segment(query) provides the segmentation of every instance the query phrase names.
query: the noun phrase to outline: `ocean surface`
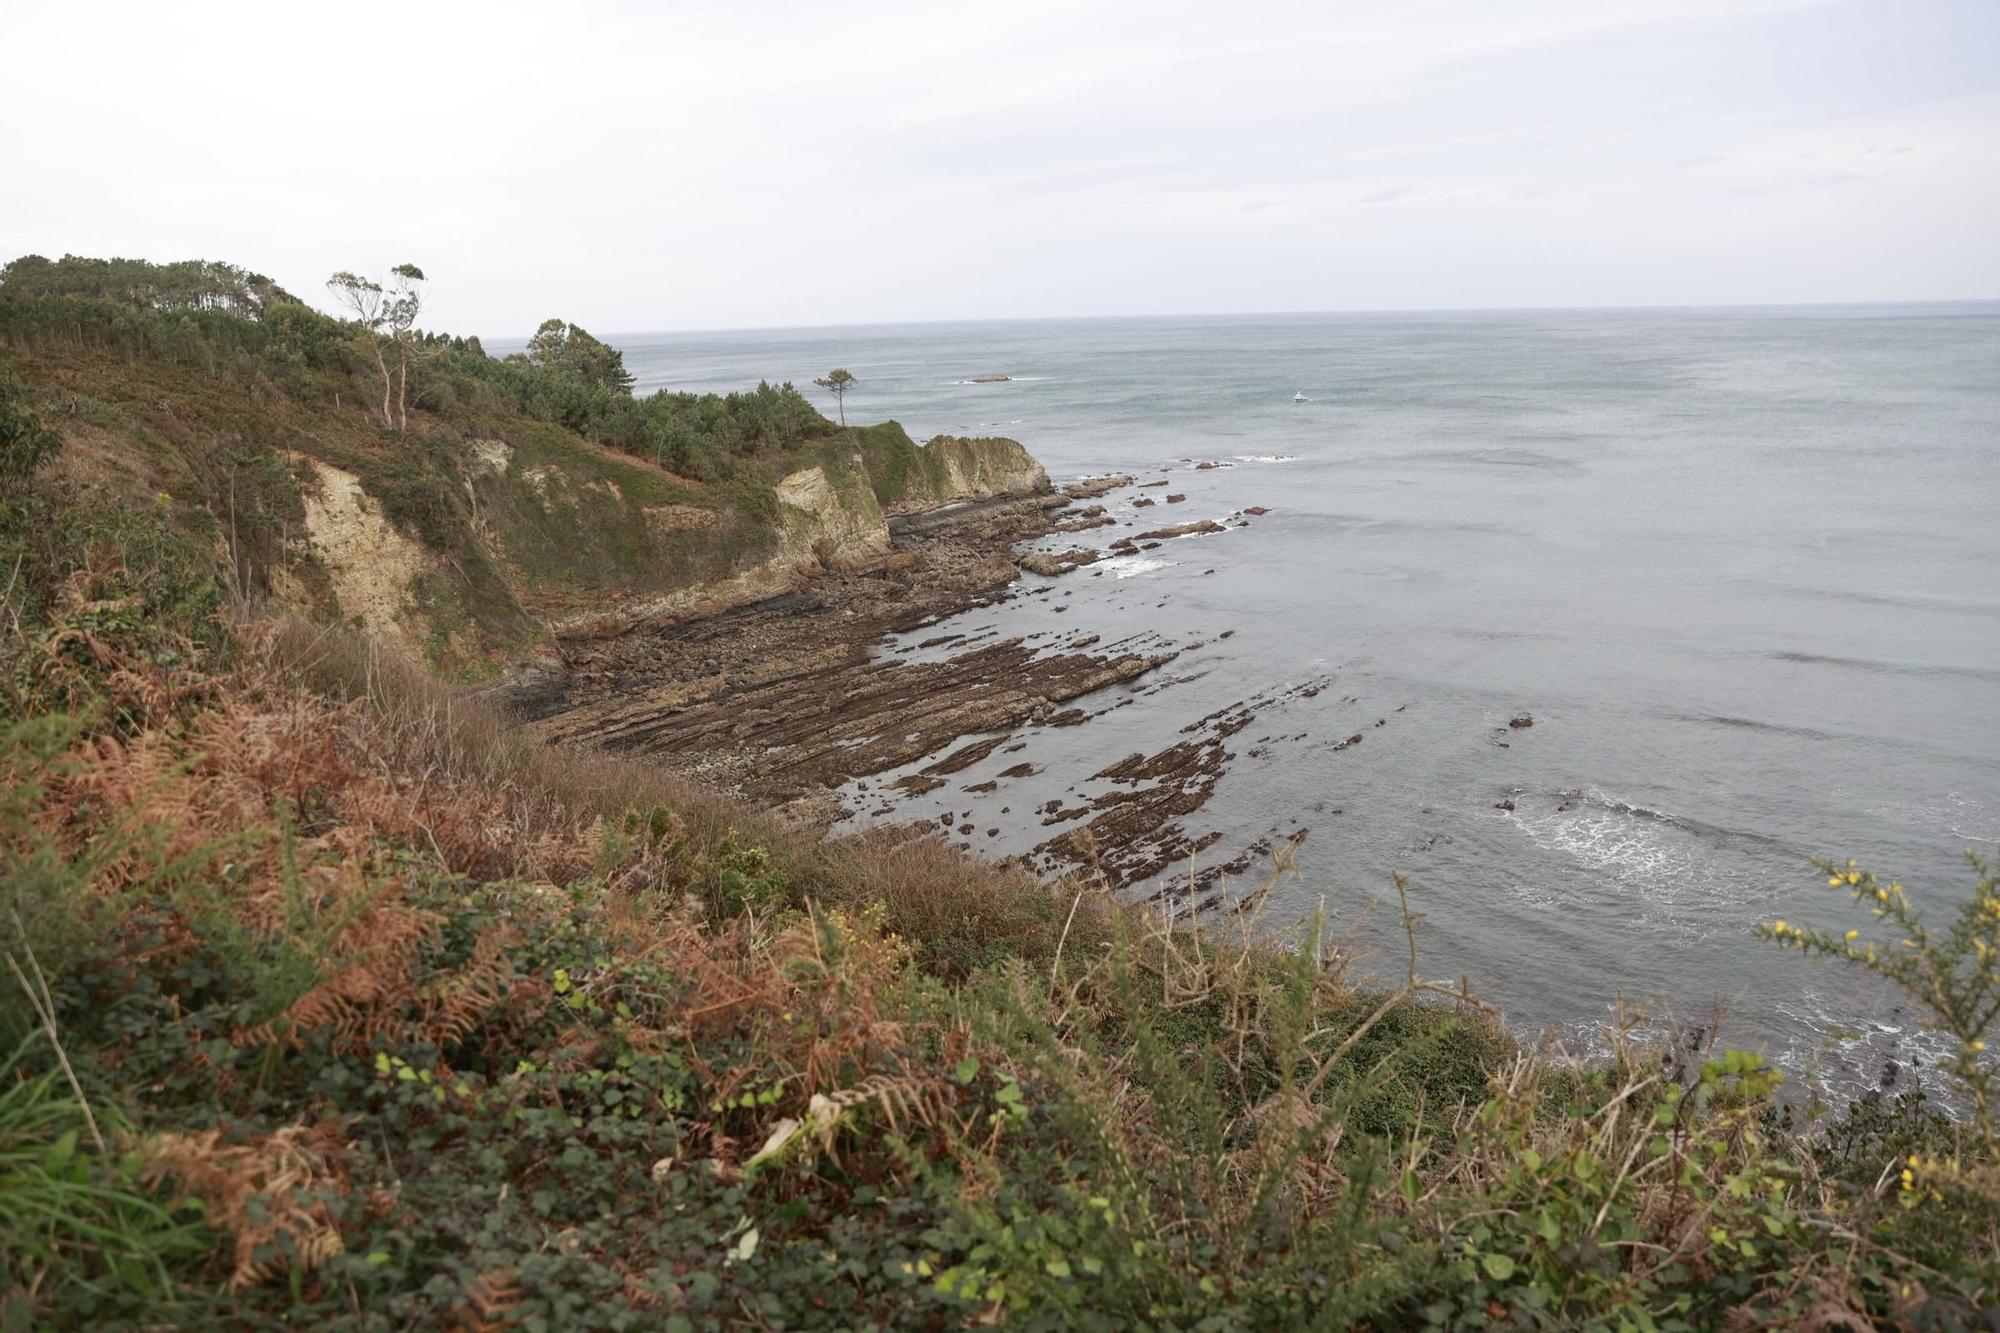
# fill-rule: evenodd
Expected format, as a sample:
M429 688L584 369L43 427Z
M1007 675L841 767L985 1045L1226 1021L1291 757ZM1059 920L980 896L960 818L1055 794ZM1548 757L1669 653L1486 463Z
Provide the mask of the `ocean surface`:
M726 390L850 369L849 421L900 420L919 441L937 433L1017 437L1061 480L1115 470L1172 486L1106 497L1120 524L1045 545L1104 544L1145 527L1269 508L1247 525L1086 568L952 626L975 634L1149 636L1187 648L1163 690L1146 678L1100 699L1083 727L1043 730L900 813L965 812L992 854L1021 851L1050 835L1029 811L1050 798L1102 789L1088 775L1126 753L1158 750L1213 710L1320 676L1329 688L1262 711L1189 833L1219 830L1218 865L1261 836L1307 828L1295 875L1272 888L1261 919L1276 930L1322 907L1357 936L1364 971L1399 972L1393 899L1377 903L1395 870L1409 875L1427 975L1467 979L1523 1032L1551 1029L1575 1049L1593 1049L1618 997L1691 1022L1726 1004L1725 1038L1847 1092L1944 1050L1907 1009L1863 977L1753 939L1752 925L1778 918L1842 929L1872 923L1808 866L1809 856L1854 857L1902 880L1940 919L1970 892L1965 850L2000 854L2000 304L1240 317L947 324L614 337L641 389ZM1044 770L983 797L960 790L1025 757ZM1134 512L1131 499L1170 490L1187 502Z

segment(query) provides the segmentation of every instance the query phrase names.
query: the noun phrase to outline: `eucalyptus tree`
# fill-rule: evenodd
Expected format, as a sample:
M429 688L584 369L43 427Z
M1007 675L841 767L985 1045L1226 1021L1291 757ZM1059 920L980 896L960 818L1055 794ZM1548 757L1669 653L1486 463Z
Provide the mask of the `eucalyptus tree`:
M387 286L347 271L336 272L326 284L337 303L352 312L374 356L382 381L382 414L385 429L407 429L407 370L420 348L414 325L422 310L424 274L415 264L405 263L393 267ZM385 350L395 353L395 366L393 374Z

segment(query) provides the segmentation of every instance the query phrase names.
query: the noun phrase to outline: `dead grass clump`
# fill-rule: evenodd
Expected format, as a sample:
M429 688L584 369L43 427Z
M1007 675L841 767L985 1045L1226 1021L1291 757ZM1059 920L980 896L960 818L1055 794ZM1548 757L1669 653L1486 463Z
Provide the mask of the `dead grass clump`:
M691 783L656 765L597 752L546 744L476 697L438 681L417 664L382 648L367 634L341 626L316 625L289 615L262 626L256 653L271 675L327 698L365 704L379 732L394 739L399 754L461 784L505 795L510 819L519 831L532 832L547 822L559 827L594 818L614 820L631 810L659 806L671 808L701 837L716 841L731 827L759 837L781 828L776 819Z
M937 837L908 838L880 832L825 846L820 855L819 895L855 908L872 901L882 903L895 930L922 944L935 971L961 977L988 963L1014 957L1042 967L1052 962L1076 893L1043 885L1025 871L975 862ZM1108 935L1112 908L1106 894L1088 893L1073 927L1069 947L1088 957Z
M378 733L391 739L404 768L505 803L497 821L516 839L566 835L582 821L617 822L630 812L658 808L672 812L678 847L695 862L745 843L768 851L773 868L791 884L796 898L859 911L872 901L885 904L892 927L916 945L928 969L959 978L985 964L1013 956L1047 966L1069 926L1068 948L1088 957L1100 952L1117 910L1104 895L1088 894L1071 920L1075 889L1047 888L1024 871L976 861L939 840L874 832L849 840L824 841L794 832L772 815L700 786L651 763L543 742L480 701L455 691L356 631L286 618L267 629L257 651L274 675L334 698L365 703ZM428 830L412 828L420 846Z

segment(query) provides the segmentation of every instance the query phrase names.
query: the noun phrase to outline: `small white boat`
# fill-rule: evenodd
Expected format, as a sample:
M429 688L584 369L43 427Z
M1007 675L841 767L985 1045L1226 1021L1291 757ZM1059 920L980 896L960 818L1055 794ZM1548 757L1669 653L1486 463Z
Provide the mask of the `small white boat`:
M1292 401L1296 403L1305 403L1311 401L1301 392L1295 392L1294 396Z

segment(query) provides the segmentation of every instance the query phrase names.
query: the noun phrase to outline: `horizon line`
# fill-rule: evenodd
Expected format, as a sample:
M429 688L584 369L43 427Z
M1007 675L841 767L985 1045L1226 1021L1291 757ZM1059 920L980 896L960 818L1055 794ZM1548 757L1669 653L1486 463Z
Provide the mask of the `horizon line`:
M1447 315L1560 314L1831 309L1836 308L1887 308L1929 306L1971 306L2000 304L2000 295L1978 297L1748 302L1705 302L1587 305L1393 307L1243 311L1200 311L1142 314L1080 314L871 320L848 323L758 324L617 330L597 335L607 341L619 338L716 334L784 333L991 324L1016 324L1174 320ZM496 342L527 342L533 334L494 336Z

